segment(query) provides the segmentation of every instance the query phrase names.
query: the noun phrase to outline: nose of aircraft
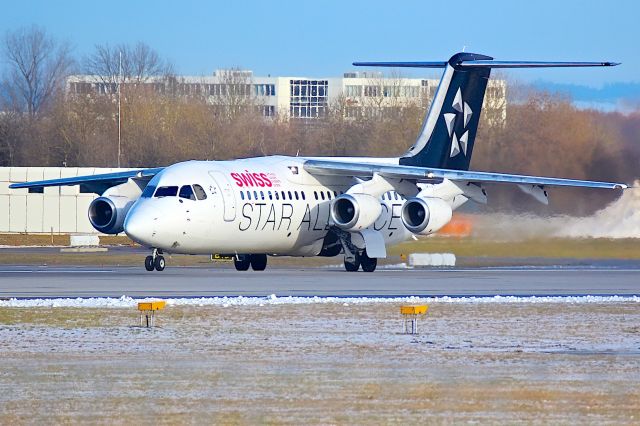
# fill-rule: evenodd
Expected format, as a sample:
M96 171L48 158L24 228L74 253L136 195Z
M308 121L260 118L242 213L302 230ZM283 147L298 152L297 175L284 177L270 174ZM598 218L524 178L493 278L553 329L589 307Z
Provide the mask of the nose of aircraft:
M128 213L124 223L124 231L131 239L143 245L151 245L155 231L154 227L155 223L154 218L151 211L143 206L136 204L132 208Z

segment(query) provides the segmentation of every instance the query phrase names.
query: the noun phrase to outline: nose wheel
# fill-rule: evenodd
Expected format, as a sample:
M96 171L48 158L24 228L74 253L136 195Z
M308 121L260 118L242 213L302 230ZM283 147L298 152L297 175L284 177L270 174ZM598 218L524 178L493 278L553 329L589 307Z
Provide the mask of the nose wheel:
M155 249L153 249L152 255L146 257L144 263L145 269L148 271L153 271L154 269L158 271L162 271L165 269L166 263L165 259L162 255L162 251Z

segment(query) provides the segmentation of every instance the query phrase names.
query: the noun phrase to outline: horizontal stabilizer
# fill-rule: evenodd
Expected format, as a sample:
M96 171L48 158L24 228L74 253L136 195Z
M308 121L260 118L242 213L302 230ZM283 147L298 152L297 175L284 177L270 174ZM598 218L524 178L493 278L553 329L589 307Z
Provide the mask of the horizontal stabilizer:
M472 68L546 68L569 67L604 67L621 65L620 63L607 61L597 62L570 61L496 61L492 57L484 55L471 53L460 53L455 55L448 61L415 61L383 62L354 62L353 66L405 68L445 68L448 64L457 69Z

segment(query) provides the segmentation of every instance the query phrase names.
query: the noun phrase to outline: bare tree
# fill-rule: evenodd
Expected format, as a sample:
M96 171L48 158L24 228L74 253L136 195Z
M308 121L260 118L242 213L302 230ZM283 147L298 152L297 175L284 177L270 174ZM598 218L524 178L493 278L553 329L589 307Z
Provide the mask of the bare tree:
M11 32L6 33L4 41L4 55L8 65L7 73L2 82L2 89L0 93L11 109L22 112L26 111L33 117L46 105L63 86L64 81L70 70L73 62L70 53L70 45L65 42L58 42L46 34L45 30L35 26L30 28L24 28Z
M173 74L173 67L169 61L162 59L156 51L143 42L139 42L134 46L120 44L113 47L107 44L95 46L95 51L84 60L85 72L99 77L103 83L111 84L116 83L120 80L120 71L124 81L138 83L147 81L152 77L165 77Z

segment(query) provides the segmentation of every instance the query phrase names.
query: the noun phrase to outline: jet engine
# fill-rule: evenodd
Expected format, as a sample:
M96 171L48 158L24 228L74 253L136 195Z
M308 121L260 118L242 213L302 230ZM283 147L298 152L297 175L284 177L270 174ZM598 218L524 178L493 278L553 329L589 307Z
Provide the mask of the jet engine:
M358 193L359 194L343 194L334 199L330 211L331 218L337 227L347 231L358 230L365 229L374 223L383 211L379 200L371 195Z
M101 233L108 234L117 234L123 232L123 227L124 221L129 210L136 200L121 196L104 196L94 199L89 207L88 212L89 220L92 226Z
M407 199L402 208L401 213L401 219L405 227L411 232L415 234L428 235L437 231L450 221L452 216L452 209L450 205L440 198L431 198L415 197Z

